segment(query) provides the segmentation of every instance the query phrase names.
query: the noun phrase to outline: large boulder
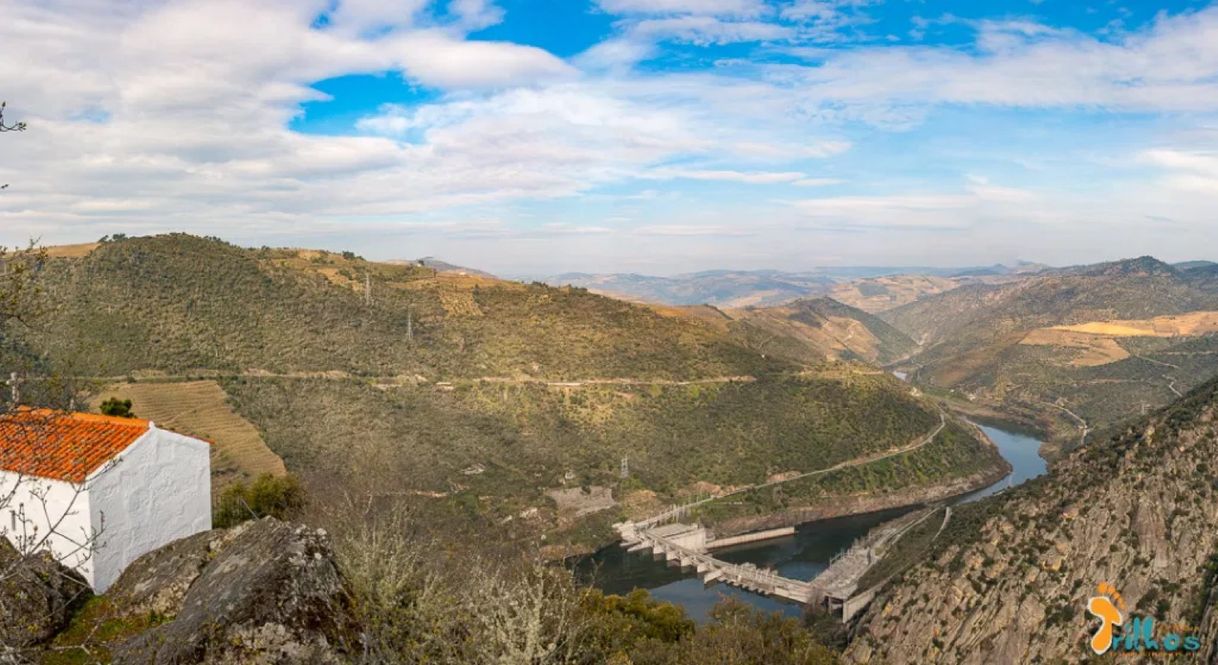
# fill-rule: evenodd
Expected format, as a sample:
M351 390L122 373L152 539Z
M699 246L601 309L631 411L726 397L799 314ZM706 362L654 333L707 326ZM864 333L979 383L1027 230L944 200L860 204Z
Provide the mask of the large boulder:
M0 648L23 649L48 641L67 625L77 605L92 594L84 578L61 565L47 551L24 557L5 539L0 536Z
M348 596L325 532L268 518L223 531L212 531L180 540L136 560L108 592L112 604L131 616L153 613L170 619L112 648L115 663L339 663L355 632Z

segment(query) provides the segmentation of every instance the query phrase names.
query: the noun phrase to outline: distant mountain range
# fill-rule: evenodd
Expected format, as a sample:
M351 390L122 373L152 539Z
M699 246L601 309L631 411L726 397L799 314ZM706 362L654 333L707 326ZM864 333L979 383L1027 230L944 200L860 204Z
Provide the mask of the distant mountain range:
M1048 268L1040 264L1021 262L1013 266L998 265L983 267L959 268L854 266L815 268L807 271L791 272L772 270L711 270L664 277L631 273L572 273L526 278L557 286L571 285L630 300L677 305L708 304L725 307L765 306L785 303L799 298L833 294L834 288L844 283L870 280L876 285L863 298L886 294L896 276L914 276L963 281L970 279L997 278L1029 273ZM957 285L956 281L938 282L939 287ZM873 312L861 302L849 303ZM890 307L907 301L899 299Z
M919 382L951 390L976 402L998 405L1007 412L1023 409L1049 415L1060 423L1057 440L1079 439L1077 426L1081 420L1095 430L1139 414L1144 408L1161 405L1218 373L1218 265L1192 261L1183 268L1146 256L1133 259L1045 271L1003 284L974 283L927 297L881 313L880 317L921 344L921 352L909 359L909 368Z
M409 265L434 269L438 272L463 274L491 278L495 277L491 273L450 263L433 257L423 257L423 258L411 260L391 260L384 262L391 265Z

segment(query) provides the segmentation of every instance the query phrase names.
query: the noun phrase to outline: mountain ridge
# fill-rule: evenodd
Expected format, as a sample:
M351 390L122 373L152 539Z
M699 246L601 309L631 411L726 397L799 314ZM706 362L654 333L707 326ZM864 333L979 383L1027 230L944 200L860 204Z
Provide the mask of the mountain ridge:
M1218 655L1218 604L1214 593L1218 578L1218 543L1211 528L1218 515L1218 485L1210 465L1218 449L1218 380L1211 379L1172 404L1133 423L1106 440L1093 442L1055 465L1049 474L1001 495L957 509L952 528L947 529L923 562L904 572L881 592L863 618L846 656L848 661L893 663L946 662L964 663L1025 662L1090 655L1086 642L1098 624L1084 609L1100 582L1115 584L1132 614L1154 617L1158 625L1184 624L1199 630L1205 663Z

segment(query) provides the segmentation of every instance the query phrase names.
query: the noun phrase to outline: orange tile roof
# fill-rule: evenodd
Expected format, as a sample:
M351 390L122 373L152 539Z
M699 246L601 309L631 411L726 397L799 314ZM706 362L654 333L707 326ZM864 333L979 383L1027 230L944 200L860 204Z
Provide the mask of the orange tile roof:
M131 445L150 429L148 420L45 410L22 409L0 416L0 470L77 483L83 482L89 475Z

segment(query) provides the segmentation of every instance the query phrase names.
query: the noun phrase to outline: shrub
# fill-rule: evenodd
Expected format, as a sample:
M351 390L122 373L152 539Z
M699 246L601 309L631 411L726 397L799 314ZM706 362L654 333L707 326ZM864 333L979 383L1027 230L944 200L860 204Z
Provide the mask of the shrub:
M99 409L102 414L107 416L127 418L135 418L136 416L132 411L133 402L129 399L121 400L115 397L111 397L101 403Z
M214 526L218 528L227 528L251 519L258 519L269 516L284 520L294 519L299 515L304 507L306 497L302 486L295 476L289 475L278 477L267 473L260 476L248 485L243 482L238 482L225 489L213 517Z

